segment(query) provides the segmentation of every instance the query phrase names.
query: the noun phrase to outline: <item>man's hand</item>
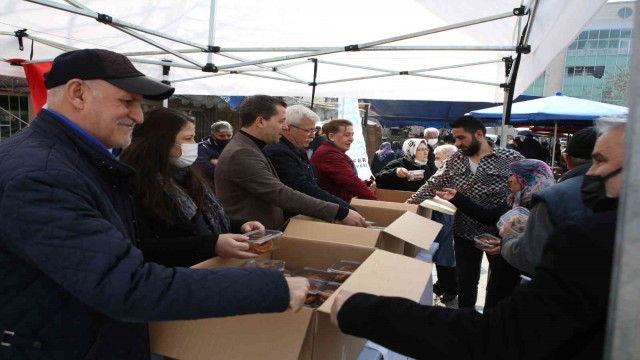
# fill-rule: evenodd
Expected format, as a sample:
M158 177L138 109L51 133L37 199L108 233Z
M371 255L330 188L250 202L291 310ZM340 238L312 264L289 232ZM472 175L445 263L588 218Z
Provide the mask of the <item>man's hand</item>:
M436 195L441 198L448 201L455 197L457 190L448 188L445 188L441 190L443 191L436 191Z
M248 259L257 257L258 255L247 251L250 249L247 241L248 237L238 234L232 234L220 234L215 248L215 253L222 258L229 258Z
M256 221L250 221L245 223L241 226L240 231L243 233L245 233L256 230L265 230L265 227L260 222Z
M307 279L303 277L285 277L289 290L289 305L288 310L294 312L298 312L303 306L305 302L306 297L309 290L309 283Z
M409 175L409 173L407 169L402 167L398 167L400 168L396 168L396 176L399 178L407 178Z
M330 318L332 323L336 326L340 327L339 326L337 317L340 310L343 304L355 293L347 290L340 290L337 294L332 305Z
M499 235L503 238L513 234L516 234L511 226L511 224L508 220L508 222L504 223L500 229L499 231Z
M360 214L355 211L350 209L348 215L342 220L341 221L342 224L351 226L362 227L368 227L370 226Z
M214 159L210 159L210 163L214 166L216 166L218 162L218 159L216 158Z
M373 193L375 193L376 189L377 189L377 185L375 181L371 181L373 182L368 186L369 190Z

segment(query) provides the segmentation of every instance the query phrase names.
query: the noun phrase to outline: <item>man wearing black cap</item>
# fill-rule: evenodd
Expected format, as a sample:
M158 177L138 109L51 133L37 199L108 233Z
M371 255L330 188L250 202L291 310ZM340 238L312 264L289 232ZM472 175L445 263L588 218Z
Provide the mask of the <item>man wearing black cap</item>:
M309 286L306 280L298 278L285 279L282 274L275 270L238 268L216 270L172 268L144 262L142 254L135 246L135 224L130 193L133 170L116 159L108 149L128 146L132 126L143 121L140 103L143 98L159 100L169 97L175 89L146 77L135 69L126 57L109 51L92 49L68 52L56 58L45 82L48 92L48 103L28 128L0 145L0 275L0 359L149 359L149 350L147 321L177 320L300 309Z
M598 136L596 129L592 127L588 127L577 132L569 139L566 149L562 154L563 159L569 171L563 175L559 182L572 178L572 177L585 175L592 163L591 154Z
M569 221L576 221L590 215L591 211L583 204L580 191L584 176L592 165L591 156L598 136L597 129L590 127L577 131L568 142L567 149L563 156L570 170L560 182L535 194L532 199L533 206L531 210L525 231L519 235L512 232L511 227L507 224L502 227L500 234L503 238L501 252L502 257L513 266L524 272L531 273L541 258L543 249L549 236L559 224Z

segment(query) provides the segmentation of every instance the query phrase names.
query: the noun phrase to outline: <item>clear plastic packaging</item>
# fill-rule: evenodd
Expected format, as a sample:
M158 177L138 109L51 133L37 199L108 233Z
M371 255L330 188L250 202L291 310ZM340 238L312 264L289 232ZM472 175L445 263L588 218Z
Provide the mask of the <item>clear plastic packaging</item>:
M356 261L348 260L340 260L331 265L328 271L335 274L333 281L336 282L342 283L347 280L350 276L358 267L361 263Z
M325 284L323 284L325 285L319 289L317 301L318 306L322 305L341 285L340 283L333 282L329 282Z
M308 307L317 307L319 295L319 289L323 287L326 283L326 282L310 279L309 282L310 286L306 296L304 305Z
M513 209L502 215L496 225L499 229L503 227L503 225L510 222L513 231L519 234L524 232L529 215L529 210L523 207L517 207Z
M285 261L279 260L257 259L250 259L252 260L248 260L245 264L246 267L251 267L270 268L278 270L282 272L284 272L285 268Z
M483 250L489 249L495 246L489 243L489 240L492 240L501 241L501 239L497 237L490 234L485 233L474 237L473 239L475 243L476 248Z
M271 230L256 230L243 234L249 238L248 242L250 247L249 252L260 254L268 252L276 249L280 247L280 238L283 233L279 231Z
M327 282L328 281L332 281L335 274L327 271L308 267L305 267L295 272L295 276L305 277L310 280L315 280Z
M413 171L408 171L409 174L407 178L408 181L416 181L424 179L424 170L411 170Z

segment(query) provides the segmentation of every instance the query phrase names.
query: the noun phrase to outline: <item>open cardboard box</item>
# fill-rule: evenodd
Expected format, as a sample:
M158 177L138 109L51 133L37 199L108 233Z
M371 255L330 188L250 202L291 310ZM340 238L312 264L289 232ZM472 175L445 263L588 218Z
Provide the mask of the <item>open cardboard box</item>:
M315 360L356 359L366 340L342 334L339 329L331 324L329 314L336 292L318 309L304 308L298 313L261 314L185 321L155 322L150 325L151 351L174 359L187 360L221 359L230 360L265 359L282 360L311 359ZM313 240L284 236L280 248L272 253L272 258L286 261L288 266L298 267L309 266L317 268L327 268L337 260L346 259L362 261L362 265L345 281L339 290L361 291L379 295L398 296L419 301L430 277L432 265L418 260L361 245L347 239L339 242L328 240ZM215 258L194 266L202 268L241 266L242 261Z
M314 240L349 241L364 246L374 247L398 254L404 254L413 258L418 248L429 250L442 226L441 224L416 214L419 205L400 204L358 199L352 201L358 209L359 213L369 221L375 222L377 226L385 227L384 230L363 228L328 223L315 219L303 216L297 216L290 219L285 231L285 236ZM390 204L390 207L379 207L381 203ZM376 205L363 205L369 203Z

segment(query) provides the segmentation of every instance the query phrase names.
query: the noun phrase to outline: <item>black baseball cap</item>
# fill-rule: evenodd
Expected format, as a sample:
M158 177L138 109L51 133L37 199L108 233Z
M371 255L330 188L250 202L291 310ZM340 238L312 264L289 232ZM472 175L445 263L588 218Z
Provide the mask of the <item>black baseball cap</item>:
M568 141L565 151L567 154L575 158L586 159L590 159L598 136L598 131L593 127L589 127L580 130L575 133Z
M63 53L54 59L51 70L45 74L45 87L49 89L65 84L70 80L75 78L85 80L101 79L117 87L135 94L138 94L149 100L163 100L168 98L174 93L175 89L167 85L147 77L135 68L131 62L126 56L105 49L84 49Z

